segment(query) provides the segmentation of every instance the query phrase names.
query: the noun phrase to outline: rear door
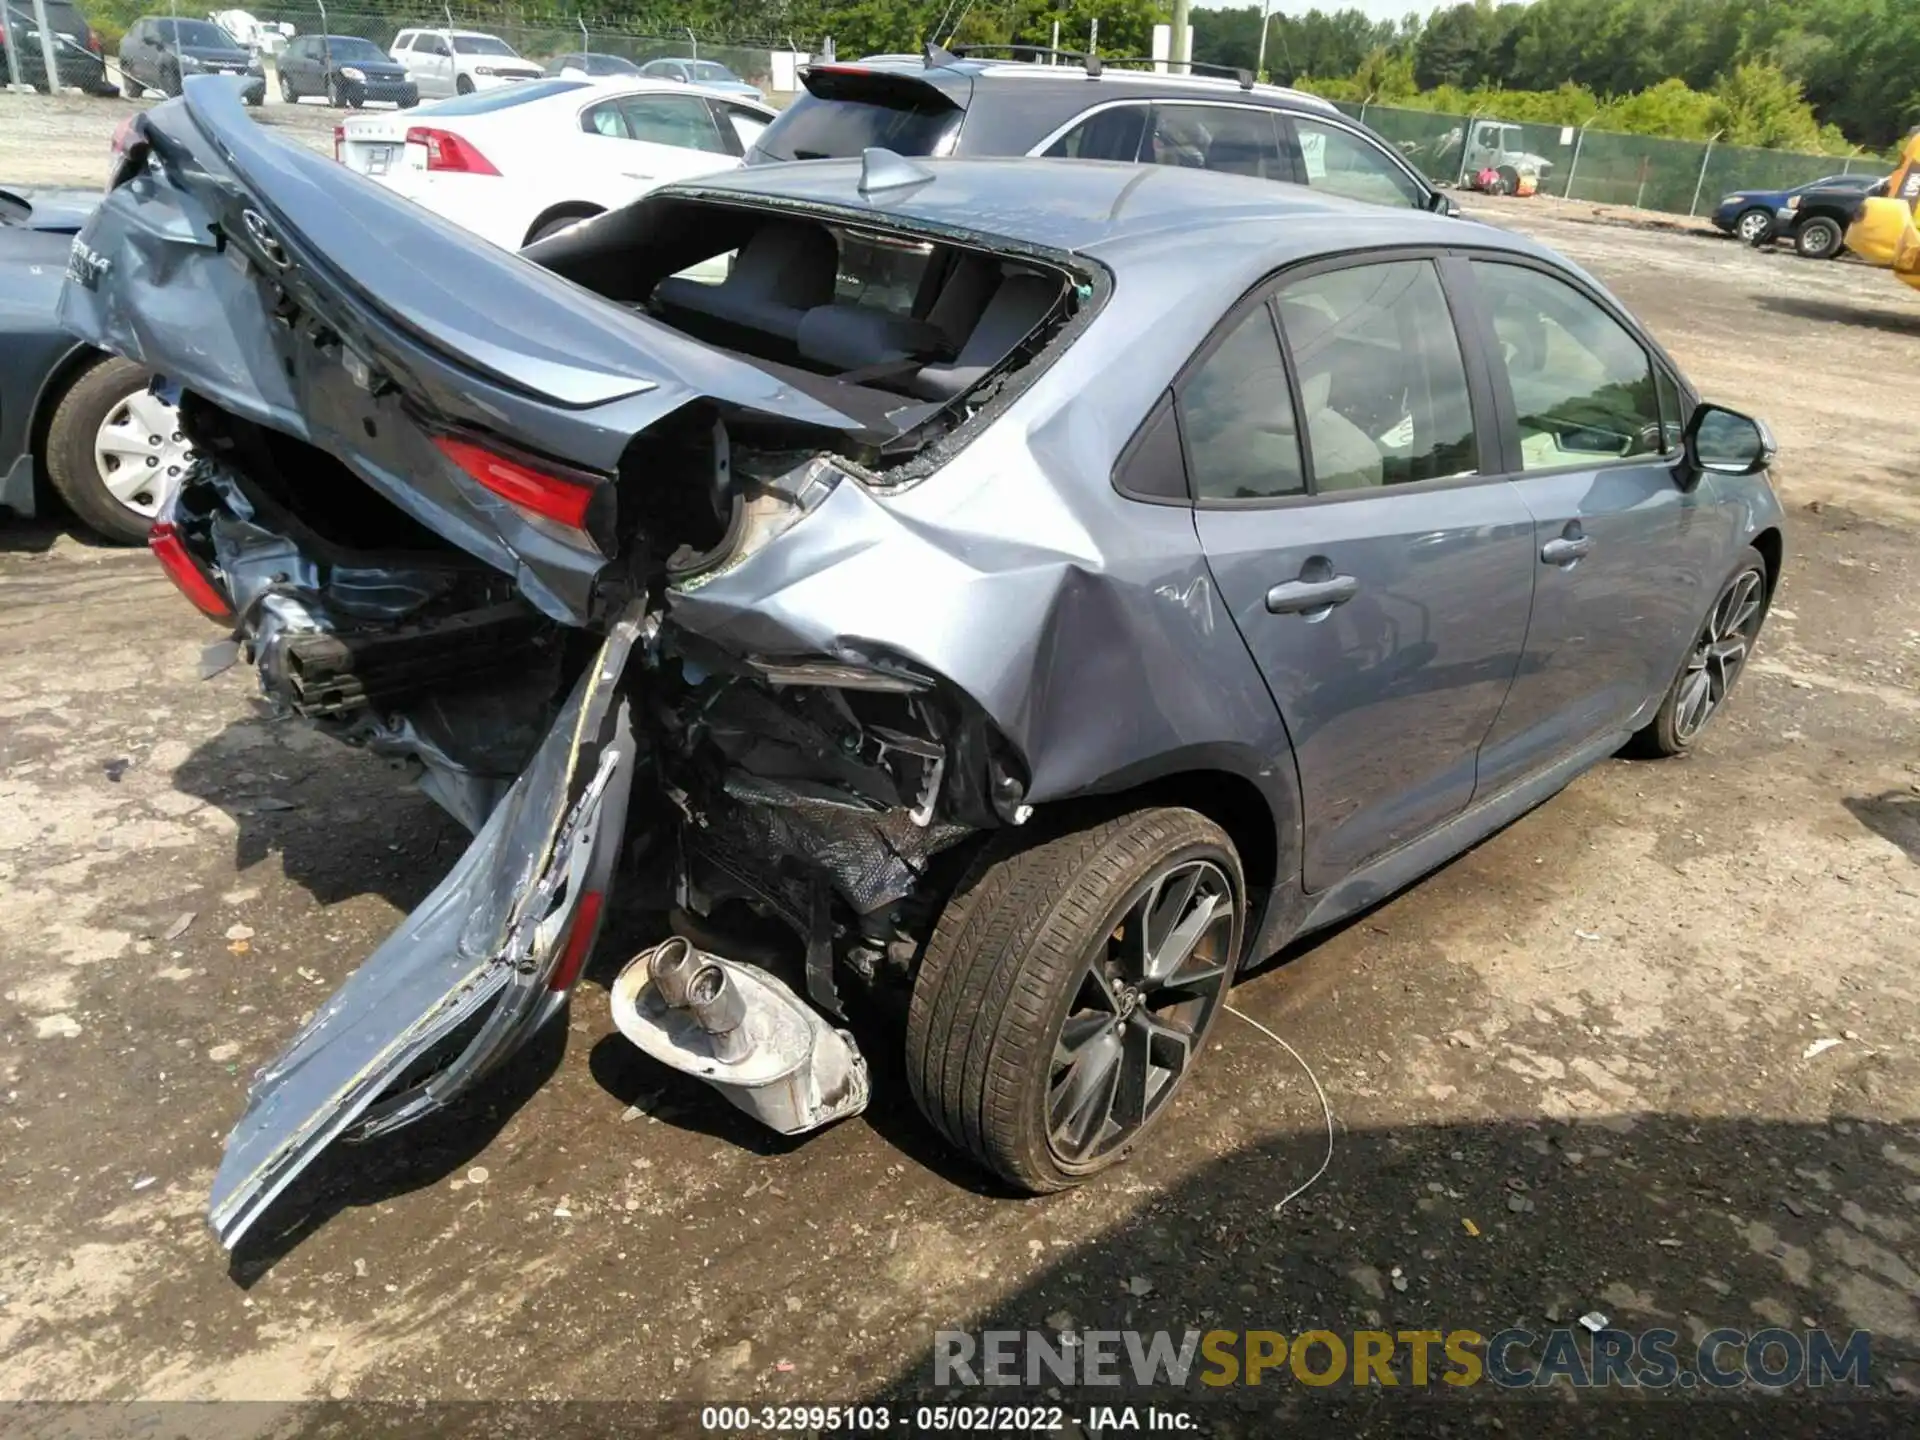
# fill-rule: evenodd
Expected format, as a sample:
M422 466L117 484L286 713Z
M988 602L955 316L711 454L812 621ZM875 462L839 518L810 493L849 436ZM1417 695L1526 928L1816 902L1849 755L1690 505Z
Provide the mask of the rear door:
M1306 825L1303 883L1312 892L1460 814L1474 792L1478 748L1505 697L1522 649L1533 580L1532 518L1517 492L1484 457L1494 415L1483 369L1462 350L1436 260L1425 253L1403 252L1292 271L1229 318L1177 386L1177 410L1201 541L1219 588L1282 713L1297 761Z
M1711 518L1711 485L1689 491L1680 484L1679 393L1660 358L1596 292L1543 264L1503 257L1475 259L1468 265L1492 360L1511 478L1536 521L1532 562L1538 580L1523 666L1486 746L1483 783L1497 785L1544 767L1590 740L1630 725L1649 699L1665 691L1721 576L1709 572L1726 538Z
M697 95L652 93L625 96L613 103L625 132L621 138L610 140L606 147L623 177L639 183L632 193L637 194L652 184L734 168L740 162L707 100ZM595 133L605 136L596 123ZM611 195L606 203L617 203Z

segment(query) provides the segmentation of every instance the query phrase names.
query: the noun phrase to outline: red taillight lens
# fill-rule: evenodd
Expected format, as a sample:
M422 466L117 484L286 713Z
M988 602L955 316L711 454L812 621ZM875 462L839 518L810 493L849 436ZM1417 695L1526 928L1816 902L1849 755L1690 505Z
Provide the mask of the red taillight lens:
M343 125L336 125L333 129L333 155L337 163L343 161L343 154L345 138Z
M426 153L426 169L430 171L493 175L500 173L494 165L469 142L452 132L428 127L412 127L406 133L406 144L424 146Z
M231 605L216 587L210 577L191 553L174 525L164 521L154 524L149 535L149 546L167 575L187 599L208 618L228 623L235 617Z
M561 957L548 983L549 990L557 992L571 989L583 967L593 941L604 897L600 891L584 891L581 896L569 930Z
M595 490L587 484L553 475L495 453L479 445L449 436L438 436L434 442L441 452L485 488L524 511L584 532L587 512Z

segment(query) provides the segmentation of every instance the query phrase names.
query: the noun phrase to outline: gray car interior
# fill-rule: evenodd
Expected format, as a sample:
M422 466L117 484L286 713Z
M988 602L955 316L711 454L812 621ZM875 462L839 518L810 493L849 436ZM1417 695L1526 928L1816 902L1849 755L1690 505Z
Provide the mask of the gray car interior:
M840 379L939 403L955 399L980 382L1034 334L1062 299L1061 277L980 252L933 245L916 290L904 308L843 293L865 277L849 273L851 246L845 254L832 229L819 224L775 219L759 225L737 248L726 278L715 284L681 273L662 279L653 289L648 306L656 316L689 334L760 357L785 362Z

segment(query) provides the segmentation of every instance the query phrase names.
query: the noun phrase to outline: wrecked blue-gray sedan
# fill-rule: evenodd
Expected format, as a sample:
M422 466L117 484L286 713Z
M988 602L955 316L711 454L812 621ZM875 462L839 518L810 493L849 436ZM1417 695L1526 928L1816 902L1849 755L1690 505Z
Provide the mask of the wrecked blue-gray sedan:
M513 256L258 128L232 84L207 79L136 119L110 194L76 243L63 316L77 333L166 377L198 457L151 543L182 591L225 627L271 701L351 741L419 762L424 786L476 836L445 880L257 1077L214 1186L213 1224L230 1245L330 1141L393 1131L471 1088L565 1006L617 887L669 882L682 933L630 963L612 989L616 1023L634 1043L788 1134L859 1111L869 1070L841 1018L863 992L908 991L905 1074L923 1111L951 1142L1020 1188L1056 1190L1113 1164L1169 1109L1240 967L1389 895L1628 744L1671 755L1693 744L1743 667L1780 574L1782 543L1763 426L1698 399L1670 359L1596 283L1537 245L1487 227L1196 170L1042 160L910 161L881 152L677 184ZM742 916L782 922L791 945L729 944Z

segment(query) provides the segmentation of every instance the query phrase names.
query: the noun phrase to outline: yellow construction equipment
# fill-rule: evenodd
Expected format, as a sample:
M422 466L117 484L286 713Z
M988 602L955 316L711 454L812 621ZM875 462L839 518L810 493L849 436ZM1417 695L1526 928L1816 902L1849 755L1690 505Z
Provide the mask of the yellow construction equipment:
M1920 228L1916 228L1916 213L1920 208L1920 128L1907 136L1898 167L1877 194L1865 198L1846 232L1846 247L1872 264L1892 269L1897 279L1920 290Z

